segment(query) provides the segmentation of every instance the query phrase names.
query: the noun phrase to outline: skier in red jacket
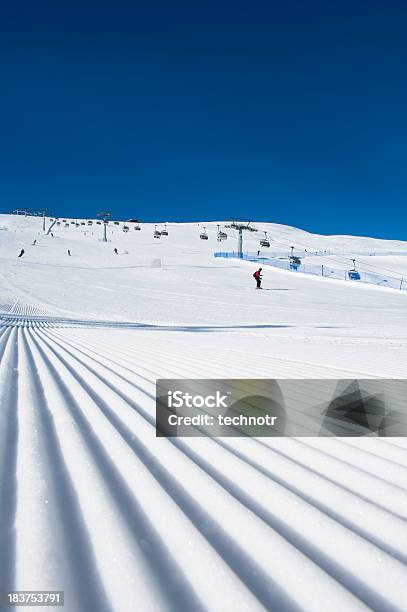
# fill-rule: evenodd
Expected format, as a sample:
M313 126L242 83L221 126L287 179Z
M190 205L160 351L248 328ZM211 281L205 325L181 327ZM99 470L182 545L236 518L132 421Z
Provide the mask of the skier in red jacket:
M253 276L255 279L257 284L256 288L259 289L261 289L262 276L261 271L262 273L262 268L259 268L253 275Z

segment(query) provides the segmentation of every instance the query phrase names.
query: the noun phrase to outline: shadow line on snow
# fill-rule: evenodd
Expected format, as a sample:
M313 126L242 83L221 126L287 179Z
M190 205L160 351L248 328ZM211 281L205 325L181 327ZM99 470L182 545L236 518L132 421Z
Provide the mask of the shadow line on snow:
M48 367L54 373L60 392L69 400L69 409L77 425L84 442L93 456L99 468L101 474L116 501L117 507L135 541L135 545L139 546L157 581L157 585L162 589L174 609L182 611L193 610L204 612L204 607L197 597L186 579L182 581L179 577L184 575L181 568L177 564L148 517L140 505L134 493L130 490L121 473L111 458L108 451L94 432L91 424L85 417L79 405L65 382L61 379L51 361L42 348L37 338L32 334L32 338ZM45 340L41 339L55 357L66 369L72 378L76 380L104 413L101 404L106 405L91 387L85 382L71 365ZM148 546L140 546L142 542L146 542Z
M299 612L299 608L277 582L273 582L268 575L264 574L261 568L222 528L199 504L177 480L172 474L171 469L166 469L148 448L134 436L133 432L121 421L110 407L91 386L78 377L78 380L95 402L106 417L136 454L157 481L188 517L205 538L259 600L267 609L291 612ZM154 419L143 411L140 406L114 385L79 358L74 355L60 344L56 343L59 347L94 375L97 379L105 384L154 428ZM170 439L169 442L175 446L182 455L197 463L182 447L179 440ZM67 364L64 358L46 343L52 352L74 373L72 367ZM208 471L203 471L212 476Z
M15 521L17 505L17 479L16 475L17 463L18 433L17 392L18 392L16 371L18 364L17 330L13 331L6 338L1 358L3 358L9 342L13 342L10 362L6 376L5 393L2 397L1 408L4 420L3 426L0 434L4 439L3 453L0 459L1 463L0 498L0 591L4 593L15 589L16 550L16 538Z
M38 415L41 427L44 433L42 438L49 463L49 471L52 487L55 493L55 499L62 528L62 537L64 544L62 554L66 555L69 568L76 590L75 595L81 603L81 610L98 610L102 612L111 612L111 608L100 577L96 569L97 563L87 528L83 521L80 507L74 485L64 460L55 424L36 365L35 360L24 333L23 341L32 376L32 380L39 406ZM67 591L65 605L69 603L69 593Z

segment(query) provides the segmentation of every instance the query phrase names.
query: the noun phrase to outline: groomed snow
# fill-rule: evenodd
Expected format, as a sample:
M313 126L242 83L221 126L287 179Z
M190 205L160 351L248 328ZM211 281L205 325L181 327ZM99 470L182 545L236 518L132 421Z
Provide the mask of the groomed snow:
M142 224L141 232L109 224L107 244L101 241L102 226L53 226L53 237L42 234L42 219L0 215L0 590L64 590L67 612L234 610L384 611L407 610L405 587L407 583L407 442L402 438L206 439L202 438L166 439L154 437L155 381L159 378L296 378L407 377L407 292L298 274L273 268L264 268L264 291L255 291L252 274L257 265L248 262L213 258L213 251L237 249L233 229L226 242L216 242L216 223L168 224L169 237L153 238L154 225ZM274 242L271 249L287 256L290 246L358 255L358 261L402 275L407 271L407 242L340 236L319 236L281 225L256 223ZM249 234L244 249L256 252L260 235ZM210 240L198 239L204 225Z

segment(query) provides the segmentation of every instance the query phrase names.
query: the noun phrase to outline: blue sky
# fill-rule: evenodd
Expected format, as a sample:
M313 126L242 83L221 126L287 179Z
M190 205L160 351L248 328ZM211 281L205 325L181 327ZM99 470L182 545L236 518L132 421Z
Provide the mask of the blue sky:
M406 38L407 6L403 1L301 2L239 2L122 2L17 2L3 6L0 27L0 211L7 212L17 207L48 207L55 215L90 216L105 208L120 218L137 217L143 220L193 220L238 217L284 223L323 233L347 233L406 239L407 213L407 47Z

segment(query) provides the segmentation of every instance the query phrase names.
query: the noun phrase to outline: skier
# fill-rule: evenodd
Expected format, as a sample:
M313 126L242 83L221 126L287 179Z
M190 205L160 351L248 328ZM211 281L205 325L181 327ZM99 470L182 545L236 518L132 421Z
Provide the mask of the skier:
M67 250L68 253L68 256L71 256L71 252L68 248L68 252Z
M118 252L117 248L114 248L114 252L117 256L118 254Z
M36 239L35 239L32 244L32 246L36 245L36 241L37 243Z
M23 250L22 248L18 256L19 258L23 256L25 252L24 248Z
M260 254L260 250L257 251L257 256L261 255Z
M255 278L257 286L256 287L257 289L261 289L262 275L261 276L262 268L259 268L258 270L254 272L253 277Z

